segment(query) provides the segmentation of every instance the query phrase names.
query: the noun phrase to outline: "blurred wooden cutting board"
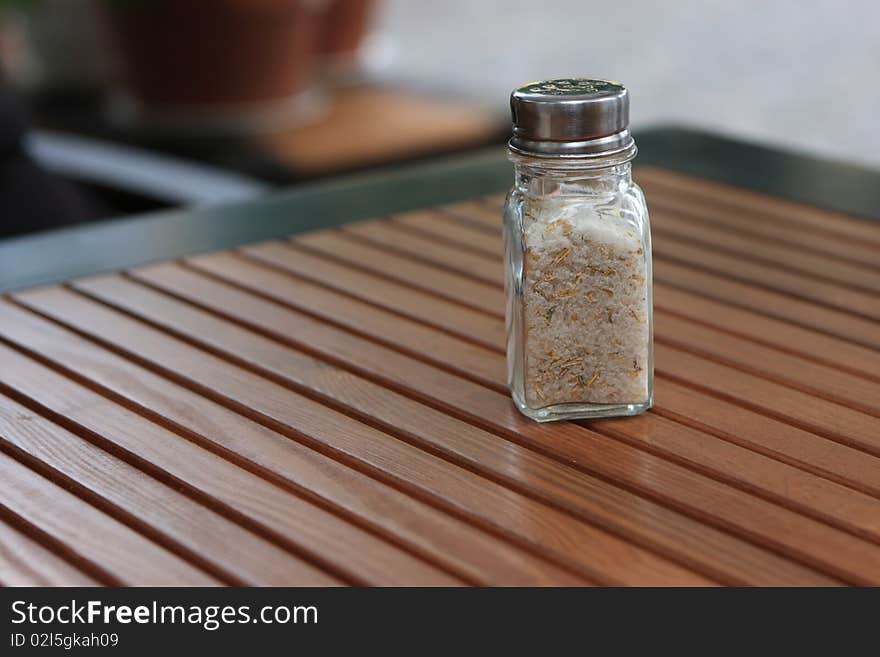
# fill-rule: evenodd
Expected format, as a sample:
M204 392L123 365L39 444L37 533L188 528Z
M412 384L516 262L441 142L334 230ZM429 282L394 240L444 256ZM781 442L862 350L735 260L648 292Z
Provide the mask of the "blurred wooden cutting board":
M324 115L315 122L278 130L260 139L259 146L269 155L302 174L320 174L486 144L498 139L507 126L490 113L463 104L442 102L409 92L386 88L360 87L338 90Z

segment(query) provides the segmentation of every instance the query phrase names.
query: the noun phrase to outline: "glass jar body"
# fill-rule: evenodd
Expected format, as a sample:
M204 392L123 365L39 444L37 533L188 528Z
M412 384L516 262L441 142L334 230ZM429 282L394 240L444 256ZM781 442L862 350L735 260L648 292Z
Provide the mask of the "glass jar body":
M632 153L586 161L565 161L512 155L517 177L505 203L504 222L508 380L513 400L522 413L537 421L635 415L651 407L653 399L653 335L651 246L648 213L643 194L630 178Z

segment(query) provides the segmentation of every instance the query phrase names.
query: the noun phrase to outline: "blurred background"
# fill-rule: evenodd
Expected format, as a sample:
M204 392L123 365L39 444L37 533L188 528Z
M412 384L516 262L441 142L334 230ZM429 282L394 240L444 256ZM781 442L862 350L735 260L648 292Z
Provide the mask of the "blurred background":
M631 89L634 132L672 123L880 168L880 132L876 127L880 101L880 3L741 0L661 3L633 0L597 4L583 0L432 0L0 0L0 237L162 208L230 202L336 175L504 143L509 129L507 97L511 89L531 79L580 75L618 79Z

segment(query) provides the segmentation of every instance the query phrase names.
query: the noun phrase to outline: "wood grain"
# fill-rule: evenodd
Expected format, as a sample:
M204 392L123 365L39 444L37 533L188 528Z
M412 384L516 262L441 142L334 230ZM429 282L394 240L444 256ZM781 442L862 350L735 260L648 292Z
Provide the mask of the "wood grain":
M819 390L818 394L837 398L856 407L876 412L875 400L880 400L880 388L875 384L841 372L839 368L818 366L810 360L793 357L784 352L730 336L725 332L711 331L696 323L686 323L658 308L655 318L659 335L676 336L674 341L717 358L728 354L732 362L746 365L761 373L771 373L775 377L809 389ZM691 389L688 395L700 401L687 407L693 412L699 407L707 411L698 414L703 426L721 427L725 437L736 434L730 423L724 420L732 414L747 418L751 426L757 422L774 429L760 432L761 443L746 441L749 445L787 460L800 450L804 455L795 462L826 475L841 459L850 465L838 471L848 483L857 487L865 485L875 490L876 479L869 475L867 480L844 476L856 462L871 469L878 461L861 453L839 446L787 424L759 417L745 409ZM724 306L669 288L659 286L655 290L662 299L673 299L676 310L693 306L706 309L705 317L714 317L720 313L720 319L728 329L733 323L745 326L758 325L757 329L765 334L775 333L780 337L775 346L780 344L793 333L810 347L832 350L836 353L853 351L853 361L875 358L880 354L814 333L803 331L751 314L737 313ZM778 451L779 441L773 439L780 434L797 435L798 449L785 449L784 455ZM414 273L414 285L421 288L432 285L431 271ZM837 459L829 461L826 457L829 449L837 453ZM331 245L335 243L332 234L324 234ZM668 386L675 388L676 384L669 380Z
M280 582L291 586L322 586L342 583L306 562L242 528L106 452L91 443L37 415L31 414L26 407L0 396L0 434L7 443L44 466L56 480L63 479L68 487L83 491L82 496L93 500L111 514L204 568L215 572L218 577L243 585L267 585ZM25 368L33 366L26 360L0 346L0 358L11 366Z
M799 261L789 256L793 252L828 266L838 266L856 275L856 283L870 281L869 288L875 289L880 263L876 246L878 240L875 229L865 222L798 204L784 201L778 206L779 200L759 194L749 194L738 188L731 194L730 187L702 180L695 184L692 179L661 169L637 166L634 171L634 178L646 193L653 227L674 224L687 228L688 235L723 236L729 247L747 241L762 252L767 259L795 264ZM501 197L456 204L443 208L470 222L500 231ZM813 228L806 229L797 223L806 218ZM853 279L841 281L853 285ZM871 241L866 244L862 239L866 237Z
M0 301L0 581L7 585L135 584L378 585L880 585L880 227L845 216L655 168L636 170L649 199L655 239L655 409L633 419L537 425L520 416L506 390L501 196L481 198L324 231L18 293Z
M875 413L879 409L873 402L880 399L877 385L780 354L758 347L747 349L732 336L697 326L682 325L658 312L658 341L662 340L664 320L676 325L668 333L687 345L687 350L659 343L655 350L657 372L677 377L684 377L711 390L759 408L807 429L875 454L880 453L880 420L862 411L849 408L713 361L691 352L710 351L715 359L731 354L753 367L782 371L781 377L795 378L808 388L834 389L829 396L845 395L849 404ZM284 301L290 300L291 296L282 281L269 281L263 274L237 269L236 279ZM434 352L434 364L452 366L458 371L467 372L470 355L462 352L460 340L451 351ZM410 327L399 322L393 326L383 328L382 332L368 332L374 339L386 341L392 346L404 339ZM504 385L503 359L496 354L495 382L499 387ZM295 260L290 253L276 253L273 264L283 263L282 259ZM211 261L214 273L218 273L229 264ZM457 326L459 335L468 335L468 326ZM407 303L390 296L385 303ZM497 354L502 353L502 339L496 342ZM423 295L427 304L431 299L419 291L412 292ZM333 273L325 272L328 281ZM767 405L772 398L773 408Z
M743 212L734 208L725 208L698 198L690 198L684 203L675 193L639 179L649 198L649 212L661 216L672 214L691 223L720 227L727 232L747 236L768 246L808 253L851 266L872 274L880 270L876 249L871 246L848 240L829 239L827 235L797 228L775 221L743 221Z
M656 259L655 268L657 280L679 289L685 290L739 308L756 311L764 315L811 329L876 350L880 347L880 337L876 329L876 322L851 315L776 291L754 286L660 256Z
M209 586L221 583L215 578L109 516L96 509L52 482L29 469L5 453L0 452L0 474L4 483L0 488L0 505L13 509L16 515L67 546L106 574L112 583L160 586Z
M427 296L420 291L413 291L405 284L389 281L383 277L341 265L326 258L296 248L297 241L291 244L268 242L263 244L245 248L241 251L249 256L316 283L320 283L340 292L401 314L442 330L465 334L479 344L493 348L504 339L504 321L484 312L473 311L459 304L447 301L434 294Z
M321 446L377 475L382 473L396 483L431 500L443 500L443 506L456 513L464 514L486 528L496 528L509 538L552 555L559 561L592 577L600 563L610 580L624 582L635 576L630 569L635 568L640 576L656 583L680 580L698 584L707 581L667 561L628 544L603 531L567 516L402 442L390 439L388 435L270 382L248 377L248 385L234 388L228 383L233 366L202 356L198 361L199 371L187 371L186 376L197 379L204 387L215 387L228 398L238 399L270 419L303 433L307 432ZM180 370L188 360L183 349L166 344L159 350L149 346L130 326L122 333L130 346L135 342L139 351ZM138 291L124 280L105 277L78 284L83 288L110 298L114 293L131 300L151 299L149 290ZM629 569L615 567L618 560L629 563ZM104 326L104 336L115 333Z
M875 320L880 319L880 298L874 295L851 289L835 283L829 283L786 270L778 266L766 264L723 252L718 249L708 249L701 245L683 240L662 229L653 232L653 243L655 251L659 256L735 280L809 301L846 313Z
M812 393L872 414L880 414L880 385L840 371L838 367L827 366L756 344L750 341L683 320L660 307L655 314L655 329L660 336L675 336L674 342L690 349L759 373L771 373L775 379L798 386ZM423 266L418 270L411 270L404 283L433 294L442 287L442 279L434 275L445 273L429 266ZM273 248L270 263L286 268L298 268L297 260L288 254ZM318 233L325 251L334 252L340 240L329 233ZM336 278L330 273L322 277L327 285L345 289L350 273ZM467 336L471 327L465 322L454 322L450 319L446 324L460 336ZM345 263L360 264L358 259L345 254L341 249L336 256ZM499 318L503 313L503 299L495 297L494 302L494 314ZM378 269L391 274L395 263L373 265ZM497 335L492 346L501 350L503 338ZM661 288L661 304L664 300L662 292L669 291L673 297L678 291ZM407 301L392 296L398 306L406 305ZM432 297L422 297L420 306L429 304ZM359 296L358 287L349 287L353 294ZM305 239L314 244L315 240L307 237L298 239L296 244ZM689 306L696 299L689 299L682 305ZM395 306L386 301L385 306L394 310ZM374 258L378 263L385 263L381 258ZM876 358L879 354L867 352Z
M740 577L772 577L776 581L789 576L790 567L783 567L779 560L730 537L697 525L688 519L584 475L469 425L370 382L325 364L318 369L301 355L257 335L227 331L210 345L230 351L250 363L272 365L272 370L371 419L407 432L403 435L459 461L466 459L469 467L480 468L507 482L526 480L525 491L544 498L586 518L600 519L618 530L639 531L639 525L624 521L631 514L666 519L664 525L650 523L639 533L653 545L675 550L709 568L720 569ZM272 311L275 325L289 324L294 333L304 333L308 325L326 333L327 328L283 309L276 313L269 303L242 294L189 272L168 267L154 267L137 273L139 277L158 285L174 284L177 293L207 301L225 298L247 314L262 317ZM150 304L151 317L188 335L217 335L223 322L171 300ZM684 539L695 532L700 539Z
M718 227L652 200L651 215L652 233L667 235L713 251L717 250L736 257L787 270L803 278L807 285L813 279L821 284L827 282L840 286L875 293L880 292L880 271L816 253L792 244L769 241L763 236L730 226Z
M815 281L811 282L783 270L756 263L747 263L721 253L712 253L666 236L654 236L655 279L695 291L735 304L769 311L771 315L794 320L874 348L880 347L880 337L876 320L880 315L880 300L875 296ZM481 228L462 221L449 221L438 227L436 215L429 213L411 213L403 217L407 226L435 238L442 232L445 241L467 247L478 241L482 255L500 259L502 248L500 236L491 235Z
M496 427L503 430L512 423L520 429L514 435L520 434L525 430L533 430L543 434L554 427L538 427L526 422L515 412L511 413L509 403L504 396L486 389L472 386L461 380L430 369L426 366L393 352L383 352L365 345L352 345L346 336L325 327L319 327L314 336L310 332L307 338L311 347L320 346L338 359L357 353L360 360L375 361L382 372L398 378L409 389L420 390L429 380L435 389L440 387L449 389L439 393L444 396L455 395L455 403L447 405L467 409L474 406L484 409L481 421L486 421L486 413L499 416ZM578 440L577 429L568 428L564 433L567 438L566 443L576 450L574 455L565 454L561 458L574 463L594 463L603 471L607 471L610 462L620 462L621 457L609 458L595 453L595 447ZM245 300L234 296L231 290L221 289L214 299L216 304L224 308L231 297L236 300L235 307L244 310L249 317L261 319L270 315L260 314L260 304L271 309L273 305L254 298L251 303L244 306ZM301 322L294 324L285 321L279 313L272 311L270 325L274 327L284 326L284 335L304 335L307 327ZM684 475L692 481L701 481L700 477L659 460L653 471L661 472L668 468L678 476ZM173 311L166 312L163 323L177 326L186 315L181 307L175 307ZM188 330L189 336L217 335L216 326L209 329L204 325L192 325ZM594 435L607 448L614 451L621 449L620 443L586 431L582 439ZM132 307L133 290L124 295L115 295L114 300ZM793 517L780 510L774 510L773 514L780 513L781 517L773 522ZM639 453L638 459L654 461L650 455ZM273 364L279 361L276 354L264 360ZM705 505L705 496L698 495L701 512ZM242 345L243 336L237 335L233 344ZM662 483L658 488L668 495L668 486ZM729 492L723 487L717 491L724 497ZM739 511L743 500L733 505L735 510ZM715 484L705 481L711 488L718 488ZM298 371L302 368L284 368L291 371ZM370 367L369 371L375 373L376 367ZM624 446L622 452L632 451Z
M639 179L676 191L680 202L684 204L692 197L709 200L723 207L739 210L744 221L760 222L769 219L795 227L811 230L834 239L844 239L880 248L880 236L875 226L868 222L862 221L839 214L713 181L695 178L664 169L653 167L641 167L639 171Z
M754 311L695 294L655 280L654 289L655 308L658 312L666 311L747 339L754 344L763 344L834 368L851 372L869 380L880 381L880 351L852 343L791 322L763 315ZM668 264L662 269L669 270Z
M0 521L0 580L6 586L95 586L100 584L99 580L74 566L60 557L57 553L6 522ZM59 549L54 543L51 548Z
M430 375L415 372L420 368L414 363L409 363L395 367L391 364L397 360L392 354L384 353L369 364L367 371L372 373L385 372L390 368L394 377L408 388L418 389L424 385L424 381L436 381L440 376L434 372ZM484 395L495 395L492 391L486 390L479 392L460 379L448 384L449 391L445 393L454 395L455 402L451 403L444 397L445 407L460 410L475 407L482 409L474 414L474 420L485 422L487 418L486 412L492 405ZM327 351L339 359L344 351L359 354L349 362L362 364L367 360L367 350L376 351L362 344L359 348L343 347L337 339ZM491 400L509 415L510 405L501 394ZM325 331L319 335L309 336L309 343L312 348L322 340L326 341L328 336ZM545 434L553 429L548 427L535 428L532 424L526 422L520 432L535 430ZM227 272L230 278L240 282L247 280L241 271ZM286 331L287 335L298 335L303 338L302 328L295 331ZM444 361L454 358L456 354L452 352L441 355ZM871 521L873 516L861 516L862 520ZM814 485L822 486L821 482L813 481ZM784 477L780 482L787 482L789 477ZM781 488L785 490L789 484L782 484ZM274 326L278 326L277 318L273 320ZM513 415L517 421L524 422L520 420L518 415ZM771 476L766 479L771 482L775 479ZM253 317L252 311L247 316ZM615 443L615 447L619 447L619 443ZM669 489L665 487L666 495ZM799 477L798 473L791 473ZM620 423L624 426L629 423Z
M675 318L667 318L661 313L657 313L658 333L681 336L691 349L702 347L708 352L723 356L728 353L737 354L761 368L761 363L766 363L784 374L789 370L792 378L805 381L804 385L814 385L814 381L820 381L826 389L837 384L841 394L849 397L851 405L861 406L861 400L880 399L877 386L854 378L831 369L814 366L810 363L752 345L737 343L736 339L721 333L713 333L701 327L677 323ZM856 436L863 434L866 438L877 430L877 425L869 419L861 418L870 424L860 432L857 422L860 416L856 415L850 420L841 418L835 405L820 404L819 414L828 418L828 426L838 427L843 423ZM661 318L674 324L669 330L663 332ZM761 395L763 382L758 382L751 385ZM658 350L658 363L665 362L662 358L663 350ZM666 358L677 363L681 356ZM783 389L779 394L784 397L789 393ZM876 407L869 403L869 409L876 411ZM691 366L691 372L699 369ZM874 447L868 442L867 449Z
M528 560L502 545L423 504L366 477L255 422L47 322L0 303L5 333L9 338L77 371L142 408L152 408L164 418L205 437L205 446L215 445L232 459L243 459L292 485L333 505L338 512L347 514L359 524L373 526L436 561L485 583L518 582L525 584L572 582L572 576L548 568L533 568ZM403 582L452 583L454 579L379 541L371 540L362 548L369 548L369 561L358 568L371 582L395 584ZM278 506L287 505L292 516L298 501L283 496ZM366 540L359 531L345 537L345 541ZM279 494L268 490L269 501ZM291 523L291 536L296 536Z
M845 410L832 405L823 404L819 403L818 414L828 419L827 426L834 426L839 427L845 424L852 434L857 436L863 434L866 442L879 425L873 420L855 415L850 419L844 419ZM864 395L867 400L873 397L880 397L877 393L877 388L867 382L856 380L857 387L854 392L856 394L860 393ZM698 327L675 327L677 328L669 333L683 334L685 338L690 337L691 343L695 343L699 346L698 336L690 335L687 333L698 333L704 330ZM765 382L752 380L750 386L743 386L758 390L751 398L756 398L765 392L762 388ZM687 364L680 366L686 369L693 371L699 368L700 361L691 360ZM722 377L722 375L706 374L706 380L716 380L729 379L736 374L726 375ZM658 347L658 369L664 361L663 355L668 352ZM789 394L787 390L784 389L774 395L777 399L781 397L786 399ZM791 370L797 371L798 366L803 367L804 363L793 363ZM873 511L874 514L879 510L876 506L871 506L871 509L866 509L869 515ZM750 353L751 345L744 345L743 348L744 353ZM677 362L688 356L684 355L669 359ZM717 341L726 346L730 342L726 339ZM766 358L767 354L761 354L759 348L757 355L760 358ZM805 380L809 381L811 372L808 369ZM860 420L864 426L860 431L858 423ZM772 476L770 483L780 474L778 473ZM867 442L867 448L870 449L874 446ZM702 380L702 377L694 377L698 380ZM656 420L658 422L662 425L662 421ZM836 374L834 371L829 374Z
M204 259L192 260L193 264L206 270L210 268L219 272L234 270L249 273L253 282L267 295L272 293L305 311L352 330L370 334L399 336L396 344L418 358L423 352L433 353L441 352L455 343L455 337L432 326L411 324L405 333L396 332L395 327L404 317L322 286L242 258L234 254L217 254ZM472 344L465 347L470 365L462 374L485 382L495 381L504 370L493 357L492 351L486 346ZM245 252L253 258L282 250L281 257L292 262L291 253L276 243L265 243L246 248ZM430 305L423 309L429 313Z
M466 239L455 239L452 235L458 236L462 234L459 229L468 227L468 222L462 221L456 216L437 210L411 212L395 216L391 221L397 225L399 231L402 228L421 235L427 236L434 240L456 245L460 248L481 255L495 256L500 257L498 239L486 231L476 230L468 232Z
M659 314L667 310L704 324L730 332L738 332L752 342L766 343L779 350L796 353L805 358L828 365L836 369L846 369L864 377L880 381L880 351L867 348L789 323L764 316L754 312L711 300L665 284L655 280L654 301ZM308 246L321 245L320 250L325 253L334 252L335 257L348 263L369 267L388 276L395 276L400 258L385 243L382 250L373 249L368 261L354 249L338 248L341 241L331 232L309 234L296 239L299 244L307 241ZM447 272L432 262L417 269L408 270L405 279L401 276L397 279L427 291L437 293L430 286ZM494 314L502 317L503 297L485 295L485 310L495 308ZM503 284L497 281L496 285L499 293ZM820 378L813 377L813 382L819 382ZM827 354L833 354L834 358L828 359ZM447 287L441 282L437 287ZM364 244L368 250L373 247ZM377 223L373 227L383 226Z
M503 307L504 299L503 291L497 287L456 273L428 265L418 260L399 255L393 251L375 247L368 242L352 239L347 231L327 232L308 233L295 240L296 244L328 258L356 266L361 270L377 274L400 283L409 284L447 299L458 302L483 313L492 312L491 309Z
M479 254L470 253L453 244L443 243L416 233L401 231L389 222L377 221L377 222L353 224L344 228L346 234L357 237L361 242L385 247L410 259L422 262L428 262L439 267L468 277L478 282L486 282L503 287L503 269L500 262L489 260Z

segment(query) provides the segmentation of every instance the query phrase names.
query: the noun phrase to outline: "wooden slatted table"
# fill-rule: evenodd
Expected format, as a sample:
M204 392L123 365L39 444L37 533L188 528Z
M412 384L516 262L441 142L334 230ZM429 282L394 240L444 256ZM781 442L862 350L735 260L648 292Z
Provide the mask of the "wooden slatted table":
M649 198L655 251L656 408L637 418L537 426L519 415L506 395L499 195L452 204L11 292L0 305L0 584L493 585L807 585L880 584L880 225L657 167L643 167L636 173Z

